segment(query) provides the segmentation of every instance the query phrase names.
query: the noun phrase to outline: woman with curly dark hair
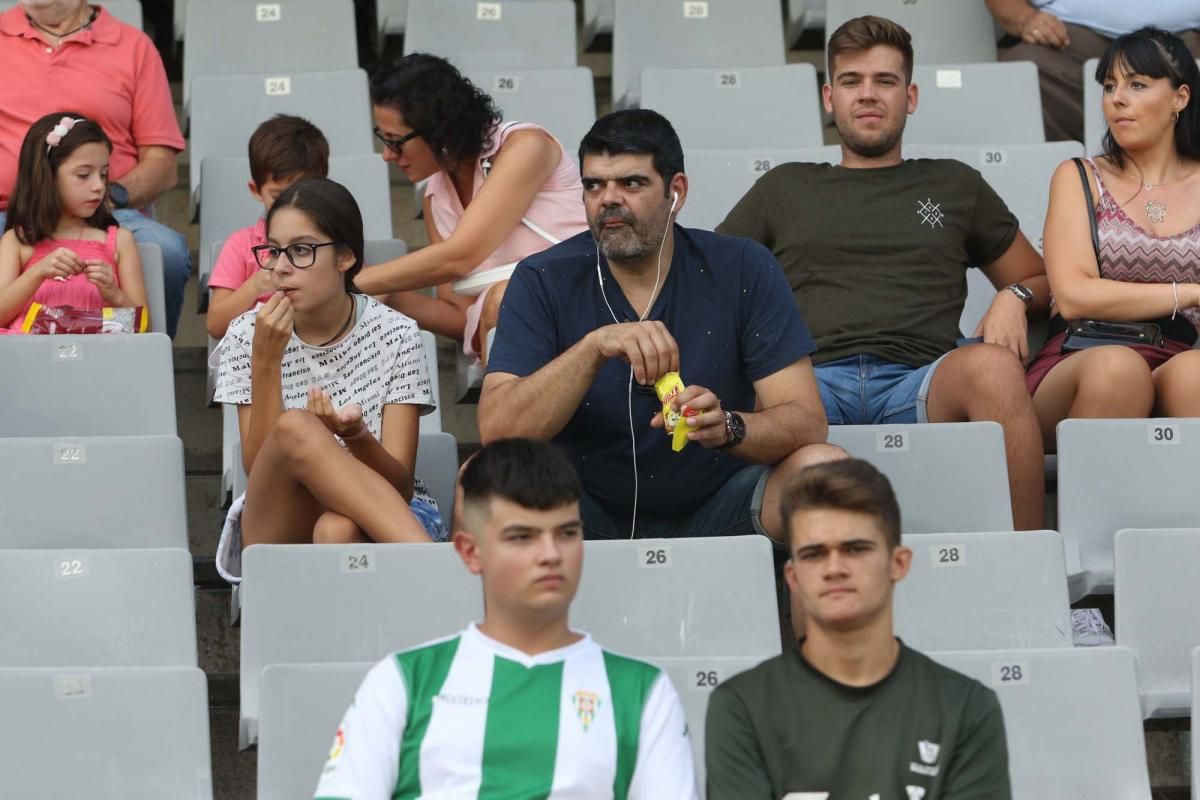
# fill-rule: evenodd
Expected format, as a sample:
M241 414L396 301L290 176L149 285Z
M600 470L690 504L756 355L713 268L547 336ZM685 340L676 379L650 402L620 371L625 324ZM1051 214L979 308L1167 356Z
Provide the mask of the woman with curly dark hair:
M449 284L481 270L511 264L587 229L581 184L576 162L550 133L533 123L501 123L501 115L488 95L475 86L445 59L426 54L411 54L373 76L371 86L376 136L384 145L383 159L396 164L413 182L428 178L424 196L424 217L430 245L409 255L363 270L355 280L360 290L373 295L389 294L389 304L416 320L420 327L462 340L467 355L482 356L488 333L495 325L506 280L491 284L474 299L453 294ZM412 291L437 286L437 296L431 298Z

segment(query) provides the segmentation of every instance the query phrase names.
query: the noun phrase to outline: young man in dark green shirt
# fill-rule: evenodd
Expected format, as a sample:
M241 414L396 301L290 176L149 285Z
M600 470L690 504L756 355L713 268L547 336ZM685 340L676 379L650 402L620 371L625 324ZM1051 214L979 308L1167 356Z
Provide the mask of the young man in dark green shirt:
M861 17L847 22L830 37L824 102L843 140L841 165L785 163L764 175L728 215L717 231L752 238L770 248L782 267L818 348L812 360L830 425L992 420L1003 426L1014 522L1018 530L1044 527L1043 436L1024 379L1023 359L1027 354L1027 315L1045 313L1050 301L1042 260L1019 230L1018 222L978 172L955 160L901 159L901 141L907 115L917 110L917 86L911 83L913 53L909 34L896 23L876 17ZM970 267L977 265L999 291L976 331L963 333L981 338L983 344L955 349Z
M1011 800L1002 710L993 691L905 646L892 632L893 585L907 575L913 553L900 543L900 512L888 480L864 460L843 460L804 469L784 494L781 511L786 524L791 559L785 567L786 582L807 616L806 634L797 648L725 681L710 696L706 729L707 800Z

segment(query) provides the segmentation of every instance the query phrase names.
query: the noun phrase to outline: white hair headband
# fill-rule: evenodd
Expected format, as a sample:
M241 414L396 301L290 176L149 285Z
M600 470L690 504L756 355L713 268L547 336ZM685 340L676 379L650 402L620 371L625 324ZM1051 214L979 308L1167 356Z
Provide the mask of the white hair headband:
M47 144L47 155L53 147L60 144L62 139L77 123L86 121L81 118L73 118L64 116L52 129L46 136L45 140Z

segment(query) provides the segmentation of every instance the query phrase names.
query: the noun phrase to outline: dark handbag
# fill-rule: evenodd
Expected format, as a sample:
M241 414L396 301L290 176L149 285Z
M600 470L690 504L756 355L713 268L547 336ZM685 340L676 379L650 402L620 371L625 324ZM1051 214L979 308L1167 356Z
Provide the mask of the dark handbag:
M1061 348L1064 353L1105 345L1135 345L1162 346L1164 340L1161 320L1150 322L1113 322L1094 320L1074 320L1066 323L1066 337ZM1079 172L1086 203L1093 247L1098 265L1100 258L1100 248L1094 201L1086 171L1080 158L1072 158Z

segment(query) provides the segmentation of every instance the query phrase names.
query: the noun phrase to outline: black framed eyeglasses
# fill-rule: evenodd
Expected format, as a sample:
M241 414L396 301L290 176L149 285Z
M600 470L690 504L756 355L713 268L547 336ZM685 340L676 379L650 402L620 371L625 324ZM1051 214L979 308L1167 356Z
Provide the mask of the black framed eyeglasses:
M311 267L315 262L318 249L322 247L341 245L341 242L332 241L320 243L295 243L283 248L267 244L255 246L251 250L258 265L265 270L273 270L281 254L285 254L291 265L297 269L305 269Z
M374 136L387 148L398 154L402 151L404 145L409 141L420 136L420 132L415 130L405 135L398 138L387 138L377 126L373 130Z

